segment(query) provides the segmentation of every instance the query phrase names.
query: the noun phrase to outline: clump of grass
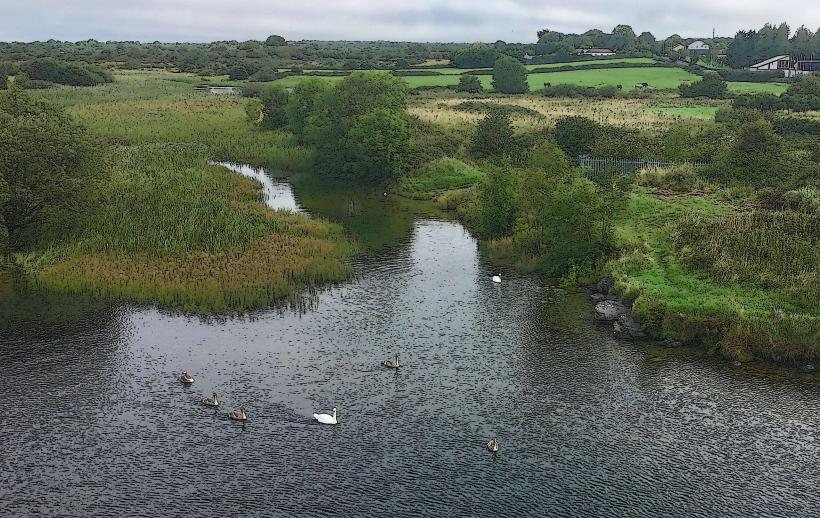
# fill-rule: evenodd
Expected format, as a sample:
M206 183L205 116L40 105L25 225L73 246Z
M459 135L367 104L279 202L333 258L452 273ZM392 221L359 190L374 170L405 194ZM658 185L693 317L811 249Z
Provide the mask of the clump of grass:
M462 189L458 189L452 190L445 191L436 196L433 201L438 209L450 211L455 210L463 203L467 196L466 190Z
M790 209L809 213L820 214L820 189L811 186L808 186L785 192L783 198L786 207Z
M691 164L674 164L664 168L647 168L640 170L637 176L636 181L638 185L663 189L679 192L690 192L704 188L704 183Z
M398 179L395 188L395 192L400 195L415 199L431 199L438 193L468 187L479 181L484 175L481 171L459 160L451 158L441 158L428 163L420 169L409 173Z
M806 300L820 301L820 217L796 212L751 211L747 212L735 212L717 217L692 216L683 220L676 231L675 244L684 262L691 267L706 271L714 278L723 282L746 282L765 288L780 288L799 295Z

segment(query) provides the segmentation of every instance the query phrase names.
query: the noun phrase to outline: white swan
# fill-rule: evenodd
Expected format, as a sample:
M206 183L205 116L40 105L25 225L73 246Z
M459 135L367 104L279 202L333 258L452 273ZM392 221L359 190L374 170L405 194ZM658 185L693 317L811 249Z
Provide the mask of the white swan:
M179 379L182 383L189 384L190 384L194 382L194 378L192 376L189 372L182 372L182 373Z
M248 419L247 415L243 406L240 406L240 408L236 410L231 411L228 415L229 415L230 419L241 421L245 421Z
M487 444L487 449L492 452L498 452L498 451L500 447L500 442L498 438L492 438Z
M382 363L383 366L388 368L397 369L400 367L399 358L399 356L397 352L394 360L384 360Z
M202 403L206 406L214 407L218 407L219 403L217 397L217 395L214 391L211 396L202 399Z
M337 424L337 411L336 407L334 407L331 414L313 414L314 419L316 419L319 423L324 424L328 424L333 425Z
M492 281L496 283L501 283L501 277L500 273L492 277Z

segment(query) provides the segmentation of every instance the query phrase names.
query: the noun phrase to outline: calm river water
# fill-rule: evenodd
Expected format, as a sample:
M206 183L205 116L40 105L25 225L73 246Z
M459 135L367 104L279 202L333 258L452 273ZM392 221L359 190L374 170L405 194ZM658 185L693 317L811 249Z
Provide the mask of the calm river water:
M607 329L591 325L591 305L581 296L563 296L542 288L536 278L503 272L504 283L495 286L474 240L459 224L416 213L392 197L295 185L296 198L284 183L271 182L267 190L275 206L318 212L340 220L367 246L355 265L357 279L319 294L307 312L272 310L239 317L208 320L133 305L21 292L8 284L0 294L0 515L191 516L239 515L510 516L583 515L634 516L811 516L820 506L820 391L809 379L768 377L689 355L667 355L613 339ZM314 425L310 414L338 406L339 426ZM245 426L225 419L225 410L245 405L250 418ZM213 389L224 405L219 414L197 403ZM378 364L399 350L404 366L397 372ZM188 388L175 380L181 370L191 370L196 382ZM484 446L495 435L502 449L494 456Z

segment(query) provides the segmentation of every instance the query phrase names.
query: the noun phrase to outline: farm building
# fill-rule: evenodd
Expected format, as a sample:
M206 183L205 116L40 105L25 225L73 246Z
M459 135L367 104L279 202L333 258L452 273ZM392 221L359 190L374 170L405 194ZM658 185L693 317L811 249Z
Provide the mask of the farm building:
M610 49L602 48L589 48L587 49L579 49L578 52L579 54L589 56L612 56L616 53Z

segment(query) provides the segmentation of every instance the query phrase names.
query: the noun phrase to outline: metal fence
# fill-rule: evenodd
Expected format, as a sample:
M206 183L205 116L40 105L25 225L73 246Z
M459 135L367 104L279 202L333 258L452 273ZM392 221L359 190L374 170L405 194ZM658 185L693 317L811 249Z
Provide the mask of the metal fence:
M599 178L603 176L626 175L644 168L667 168L674 164L667 161L655 160L600 158L583 155L578 157L578 163L581 169L588 178ZM706 164L703 162L689 162L696 168Z

